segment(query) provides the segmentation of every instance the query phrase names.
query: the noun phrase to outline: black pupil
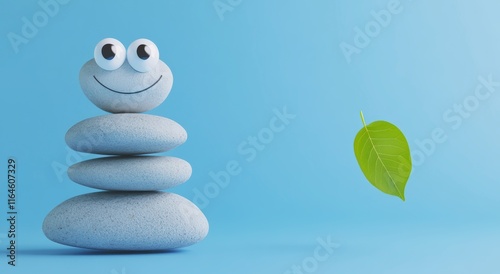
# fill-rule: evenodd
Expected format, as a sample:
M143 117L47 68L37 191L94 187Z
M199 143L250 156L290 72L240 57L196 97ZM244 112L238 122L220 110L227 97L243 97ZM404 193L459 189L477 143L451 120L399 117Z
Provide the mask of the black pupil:
M103 46L101 51L104 58L108 60L112 60L115 56L115 46L111 44L107 44Z
M143 60L147 60L150 56L150 49L146 45L142 44L137 48L137 54L139 58Z

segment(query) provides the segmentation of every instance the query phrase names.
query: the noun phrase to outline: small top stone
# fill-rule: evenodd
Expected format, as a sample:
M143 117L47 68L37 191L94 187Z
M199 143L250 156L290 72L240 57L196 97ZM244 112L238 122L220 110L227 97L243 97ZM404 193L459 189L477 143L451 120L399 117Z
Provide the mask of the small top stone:
M80 84L83 91L90 101L103 110L113 113L136 113L148 111L158 106L166 99L173 85L173 78L172 73L168 66L159 59L159 51L154 43L146 39L138 39L131 44L127 51L121 42L112 38L106 38L99 42L94 51L94 59L89 60L82 68L80 72Z

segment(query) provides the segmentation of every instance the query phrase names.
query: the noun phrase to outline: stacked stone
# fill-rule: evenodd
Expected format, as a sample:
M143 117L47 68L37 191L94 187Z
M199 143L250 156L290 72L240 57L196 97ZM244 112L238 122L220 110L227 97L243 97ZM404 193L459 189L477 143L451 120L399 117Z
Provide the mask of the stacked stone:
M191 245L205 238L208 232L208 221L198 207L188 200L176 194L159 191L182 184L190 178L192 170L189 163L179 158L166 156L155 156L150 154L168 151L184 143L188 136L183 127L174 121L163 117L140 113L161 104L168 94L172 85L173 78L167 66L160 60L160 68L152 72L159 74L158 85L147 89L151 94L143 94L141 103L123 104L123 100L130 100L131 93L121 93L111 94L109 88L103 85L110 71L103 71L95 60L91 60L81 69L80 80L84 91L89 99L102 109L112 113L83 120L69 129L65 139L69 147L77 151L109 156L83 161L68 168L68 175L71 180L79 184L104 191L81 195L67 200L52 210L45 219L43 226L44 233L52 241L71 246L96 249L115 250L159 250L176 248ZM111 72L117 75L126 75L128 79L132 73L137 73L128 63L124 63L120 68ZM93 77L101 86L91 83ZM98 93L102 93L109 97L103 97Z

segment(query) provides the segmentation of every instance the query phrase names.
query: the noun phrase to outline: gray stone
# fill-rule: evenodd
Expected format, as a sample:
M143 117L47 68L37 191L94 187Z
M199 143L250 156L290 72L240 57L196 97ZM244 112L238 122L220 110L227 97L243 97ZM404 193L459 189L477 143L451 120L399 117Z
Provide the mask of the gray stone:
M94 117L81 121L69 129L65 137L67 145L77 151L90 153L110 155L125 155L144 154L162 152L169 150L185 142L187 138L187 134L183 127L174 121L163 117L145 114L130 114L113 114Z
M127 61L118 69L111 71L105 70L99 67L94 59L90 59L82 68L80 72L80 84L83 91L90 101L103 110L114 113L129 113L144 112L153 109L162 103L166 98L170 92L173 84L173 78L172 73L168 66L160 60L151 71L143 73L134 70Z
M209 229L208 221L202 212L190 201L176 194L163 192L114 192L104 191L77 196L66 201L54 208L45 219L43 225L43 231L50 240L62 244L77 247L108 250L165 250L188 246L198 242L205 238Z
M175 157L153 156L118 156L93 159L85 161L75 164L68 169L68 175L71 180L82 185L94 188L106 190L137 191L147 191L167 189L176 186L185 182L190 178L192 171L190 164L184 160Z

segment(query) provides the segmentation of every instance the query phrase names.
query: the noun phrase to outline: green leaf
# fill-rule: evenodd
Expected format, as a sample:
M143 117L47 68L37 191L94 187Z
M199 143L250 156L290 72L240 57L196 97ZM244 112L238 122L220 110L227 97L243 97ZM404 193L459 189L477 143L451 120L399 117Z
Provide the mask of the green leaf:
M404 202L405 198L404 193L406 184L410 175L412 167L409 145L403 133L394 125L385 121L376 121L366 126L362 111L360 114L363 123L363 127L358 133L355 138L354 145L354 151L359 165L367 180L374 186L384 193L400 197Z

